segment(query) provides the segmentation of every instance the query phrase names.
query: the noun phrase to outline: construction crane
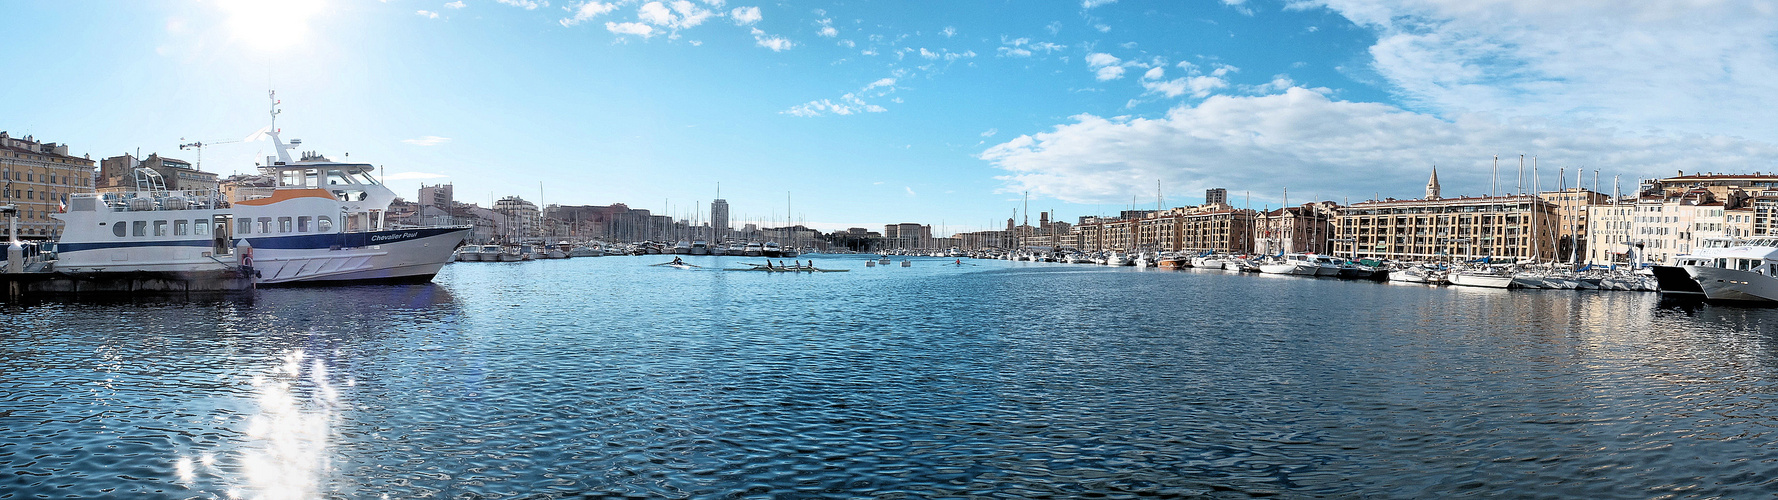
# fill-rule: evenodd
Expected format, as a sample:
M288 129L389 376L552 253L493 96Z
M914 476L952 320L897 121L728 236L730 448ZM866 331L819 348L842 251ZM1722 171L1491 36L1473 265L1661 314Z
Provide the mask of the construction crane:
M197 160L195 168L201 171L203 149L207 146L218 145L232 143L243 142L243 140L228 140L224 141L212 141L206 142L200 141L188 143L181 143L178 148L182 150L189 149L197 149ZM184 137L179 140L184 141Z

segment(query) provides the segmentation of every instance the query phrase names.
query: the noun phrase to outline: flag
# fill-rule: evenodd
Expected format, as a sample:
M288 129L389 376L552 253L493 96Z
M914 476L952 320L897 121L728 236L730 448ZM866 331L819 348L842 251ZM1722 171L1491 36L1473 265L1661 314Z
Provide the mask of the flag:
M67 195L65 194L60 197L59 203L59 210L62 214L67 212Z

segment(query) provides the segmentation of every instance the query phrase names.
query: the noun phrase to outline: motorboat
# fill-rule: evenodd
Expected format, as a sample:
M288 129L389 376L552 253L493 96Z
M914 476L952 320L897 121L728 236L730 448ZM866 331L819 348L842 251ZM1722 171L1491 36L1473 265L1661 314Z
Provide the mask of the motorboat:
M762 255L769 258L774 258L783 257L783 251L779 244L775 242L766 242L761 247Z
M1759 302L1778 302L1778 237L1760 237L1749 239L1743 243L1712 253L1712 259L1707 263L1694 261L1689 264L1682 266L1704 292L1706 298L1716 300Z
M1470 269L1451 272L1447 274L1446 281L1452 285L1461 286L1505 289L1512 287L1514 280L1514 274L1490 269Z
M710 245L705 240L696 240L691 243L689 249L689 255L711 255Z

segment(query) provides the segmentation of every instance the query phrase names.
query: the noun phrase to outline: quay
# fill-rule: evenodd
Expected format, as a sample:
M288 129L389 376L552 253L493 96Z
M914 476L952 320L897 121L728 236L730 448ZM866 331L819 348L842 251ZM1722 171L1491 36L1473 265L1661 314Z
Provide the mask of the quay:
M233 270L216 271L91 273L40 272L0 274L0 281L4 282L8 300L16 300L25 297L136 294L197 294L234 293L252 290L255 286L255 279Z

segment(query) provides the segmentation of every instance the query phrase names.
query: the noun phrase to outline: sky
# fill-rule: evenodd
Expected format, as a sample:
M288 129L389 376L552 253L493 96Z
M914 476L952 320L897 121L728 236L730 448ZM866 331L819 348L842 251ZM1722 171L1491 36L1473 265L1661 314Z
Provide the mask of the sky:
M103 3L0 0L0 45L10 48L12 75L0 81L0 130L64 144L95 159L138 151L197 161L199 152L179 145L205 141L201 169L222 173L250 172L272 146L241 140L269 124L269 89L282 101L277 126L305 150L382 166L387 184L411 200L420 183L452 183L459 201L482 203L511 194L548 204L624 204L704 220L719 186L738 224L795 222L826 230L904 222L930 223L939 234L997 228L1008 218L1052 209L1063 220L1133 208L1196 205L1207 188L1226 187L1235 206L1419 197L1435 164L1447 198L1569 185L1632 188L1636 179L1688 172L1778 172L1778 4L1766 1L1457 0L897 1L767 2L727 0L159 0Z

